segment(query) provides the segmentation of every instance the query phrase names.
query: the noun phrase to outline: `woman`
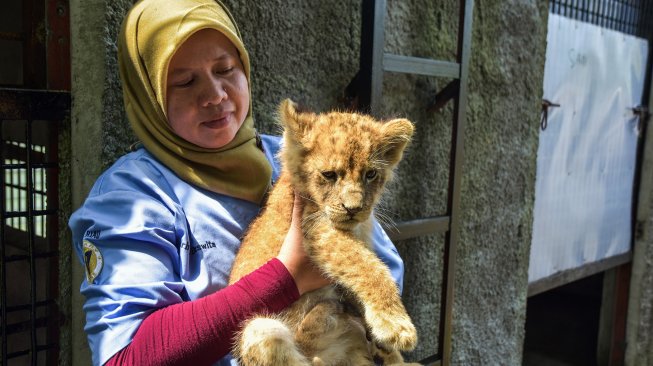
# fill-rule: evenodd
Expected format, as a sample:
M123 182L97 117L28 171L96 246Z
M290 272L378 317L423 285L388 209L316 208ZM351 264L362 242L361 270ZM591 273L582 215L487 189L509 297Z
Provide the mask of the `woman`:
M258 213L267 191L280 171L275 157L280 139L269 136L258 137L254 129L250 96L249 59L233 19L223 5L212 0L143 0L135 5L125 18L119 40L119 61L126 109L131 125L140 141L139 148L121 158L99 177L82 207L71 216L70 225L77 254L87 270L81 291L85 297L86 329L94 365L159 364L235 364L228 354L233 337L241 321L258 312L276 313L290 305L303 293L328 284L304 253L300 228L301 204L296 199L292 226L278 256L232 286L226 286L231 265L246 227ZM375 248L401 286L403 265L393 245L377 224L375 230Z

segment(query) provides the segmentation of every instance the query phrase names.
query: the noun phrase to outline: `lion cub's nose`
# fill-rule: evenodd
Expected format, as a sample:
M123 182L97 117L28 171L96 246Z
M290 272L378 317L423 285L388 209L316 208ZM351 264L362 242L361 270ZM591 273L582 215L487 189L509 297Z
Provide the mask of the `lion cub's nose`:
M362 210L362 206L356 205L358 206L351 206L345 205L343 202L342 206L350 216L352 216L356 214Z

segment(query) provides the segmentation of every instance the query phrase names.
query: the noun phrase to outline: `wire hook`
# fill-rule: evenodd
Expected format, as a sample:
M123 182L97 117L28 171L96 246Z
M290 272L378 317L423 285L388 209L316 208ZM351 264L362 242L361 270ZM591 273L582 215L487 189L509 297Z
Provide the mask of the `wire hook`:
M540 125L542 131L543 131L547 128L548 124L548 111L550 107L560 107L560 104L554 103L546 99L542 99L542 111Z

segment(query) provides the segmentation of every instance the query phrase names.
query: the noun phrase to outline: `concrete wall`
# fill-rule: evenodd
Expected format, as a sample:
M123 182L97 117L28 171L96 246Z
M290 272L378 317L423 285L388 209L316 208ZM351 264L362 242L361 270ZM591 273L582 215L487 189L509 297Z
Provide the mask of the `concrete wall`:
M639 186L638 207L636 218L637 228L634 241L633 256L626 334L626 351L625 358L626 366L653 365L653 189L653 130L649 124L646 131L643 149L643 156ZM653 97L648 101L649 109L653 104Z
M535 161L546 33L546 2L531 0L479 0L475 6L462 188L461 230L457 265L453 334L453 360L456 365L502 364L518 366L521 362L535 173ZM320 111L336 107L344 89L358 69L360 29L360 1L274 0L263 2L228 0L228 4L238 21L252 59L255 116L261 132L275 133L274 112L280 99L290 97ZM115 63L115 36L129 1L72 0L73 92L72 132L72 167L73 207L79 206L100 171L125 151L134 138L125 120ZM435 115L423 111L449 80L391 74L385 74L383 115L408 117L417 124L417 134L385 201L385 213L397 221L444 214L446 205L449 141L451 133L451 105ZM389 0L386 27L386 51L408 55L455 61L457 26L457 1ZM419 360L437 350L437 340L443 236L436 235L397 243L407 265L404 300L420 331L421 345L408 357ZM80 297L77 290L82 277L81 267L74 258L72 280L73 364L88 365Z
M532 215L540 107L542 93L546 31L547 10L545 1L478 1L475 10L469 92L468 125L465 142L465 159L462 194L461 247L458 253L457 290L454 313L454 361L460 365L521 365L521 360L526 304L527 274L532 228Z

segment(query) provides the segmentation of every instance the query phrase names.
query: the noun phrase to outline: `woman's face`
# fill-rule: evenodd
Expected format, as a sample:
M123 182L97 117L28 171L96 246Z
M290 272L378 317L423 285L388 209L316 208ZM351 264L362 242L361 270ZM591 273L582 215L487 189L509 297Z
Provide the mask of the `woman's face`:
M167 113L169 124L176 134L188 141L202 147L215 149L223 147L233 139L248 114L249 106L249 92L247 80L237 49L222 33L211 29L204 29L193 34L187 41L183 43L173 56L169 65L167 77Z

